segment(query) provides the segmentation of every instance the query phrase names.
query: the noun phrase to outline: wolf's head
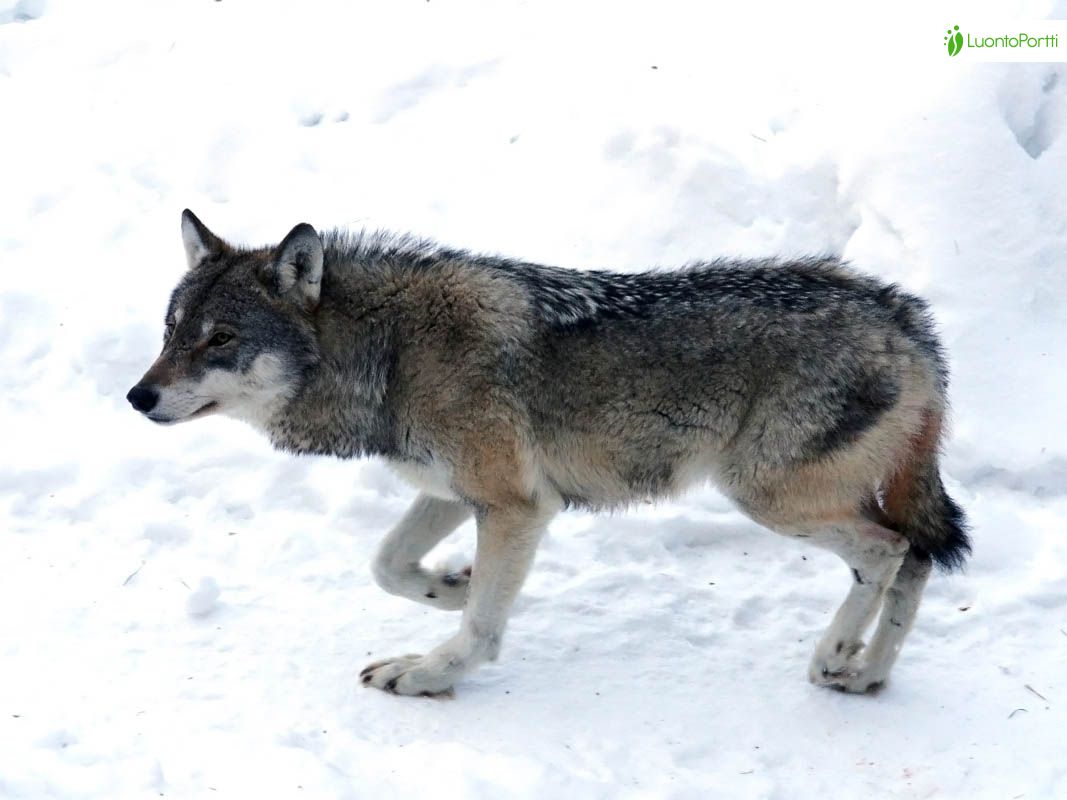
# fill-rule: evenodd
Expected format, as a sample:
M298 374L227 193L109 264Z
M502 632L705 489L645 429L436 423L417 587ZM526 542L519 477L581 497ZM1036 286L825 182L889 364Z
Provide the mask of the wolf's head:
M232 247L211 233L189 210L183 211L181 228L189 269L171 296L165 320L163 352L126 397L134 408L156 423L172 424L220 412L261 425L300 388L306 374L318 361L319 351L313 325L323 268L323 246L315 230L308 224L297 225L277 247L249 250Z

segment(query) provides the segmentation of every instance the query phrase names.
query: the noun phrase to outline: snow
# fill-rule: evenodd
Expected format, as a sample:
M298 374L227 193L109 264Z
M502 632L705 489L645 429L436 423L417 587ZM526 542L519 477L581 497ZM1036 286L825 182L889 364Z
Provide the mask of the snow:
M747 4L720 18L685 4L393 3L0 0L0 140L5 155L0 203L0 566L0 798L265 797L1063 797L1067 796L1067 440L1063 420L1067 334L1067 69L1061 64L962 64L893 42L940 36L946 13L853 4ZM759 530L710 489L618 516L563 515L556 520L513 616L501 659L461 682L452 701L398 698L358 687L358 669L374 658L424 651L452 633L458 617L386 595L370 581L369 558L414 493L381 464L287 458L241 424L218 418L156 429L130 411L123 396L158 351L165 299L183 270L178 213L187 205L222 236L249 243L276 241L297 222L407 229L451 244L568 266L632 268L720 256L835 252L931 298L953 366L954 432L944 457L949 485L974 522L975 555L965 575L935 576L887 690L862 698L817 689L806 682L807 657L848 587L848 571L832 556ZM969 4L1022 18L1067 17L1067 4ZM473 547L469 525L431 557L462 566Z
M197 588L190 592L186 600L186 606L188 613L192 616L207 616L216 606L221 594L221 590L216 580L209 576L201 579Z

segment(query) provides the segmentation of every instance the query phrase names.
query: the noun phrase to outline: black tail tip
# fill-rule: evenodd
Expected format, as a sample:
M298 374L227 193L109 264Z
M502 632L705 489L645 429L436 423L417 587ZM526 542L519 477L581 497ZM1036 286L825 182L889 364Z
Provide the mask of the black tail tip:
M922 548L922 554L930 558L942 572L949 573L962 570L968 557L972 551L969 529L963 509L945 493L942 499L943 506L938 534L935 540L931 541L926 548Z

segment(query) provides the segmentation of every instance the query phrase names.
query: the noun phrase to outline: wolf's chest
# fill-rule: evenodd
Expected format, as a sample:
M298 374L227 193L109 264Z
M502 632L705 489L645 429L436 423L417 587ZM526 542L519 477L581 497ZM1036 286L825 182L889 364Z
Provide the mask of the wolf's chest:
M439 498L451 500L460 500L452 488L452 467L435 460L428 463L424 463L394 459L386 459L389 466L403 479L421 491Z

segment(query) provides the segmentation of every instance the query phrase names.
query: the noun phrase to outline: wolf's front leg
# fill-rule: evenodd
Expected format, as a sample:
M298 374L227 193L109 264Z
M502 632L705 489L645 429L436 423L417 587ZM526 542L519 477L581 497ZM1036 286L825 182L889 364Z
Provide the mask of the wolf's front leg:
M383 541L372 567L376 582L388 592L442 609L455 610L463 607L468 587L469 569L451 573L438 570L428 570L421 565L421 559L441 541L470 517L471 509L465 504L439 498L423 493L418 496L409 510Z
M486 510L478 514L476 555L460 632L424 656L412 655L387 659L370 664L361 673L361 681L365 685L404 695L433 695L447 692L460 677L480 664L497 656L510 607L522 584L533 560L538 543L548 522L557 510L556 506L533 503L519 507Z

